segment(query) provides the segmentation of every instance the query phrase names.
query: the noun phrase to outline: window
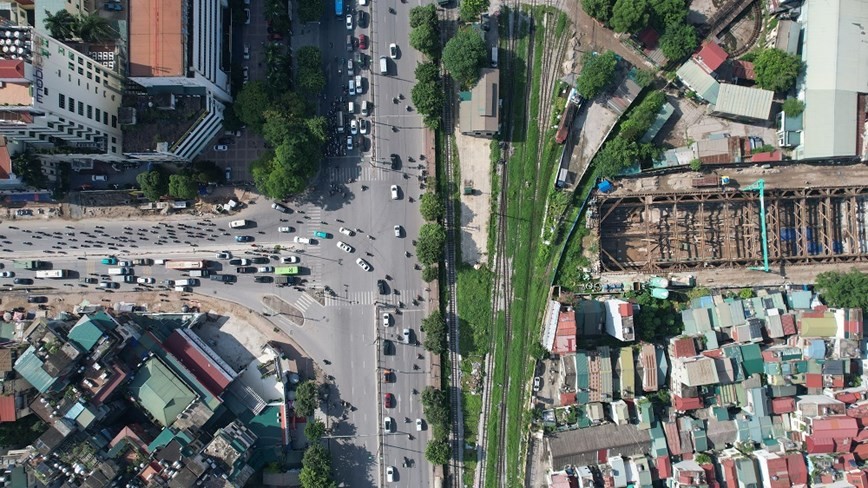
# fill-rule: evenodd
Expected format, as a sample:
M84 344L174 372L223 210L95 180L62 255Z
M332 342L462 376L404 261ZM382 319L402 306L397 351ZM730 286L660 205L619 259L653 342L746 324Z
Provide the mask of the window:
M68 53L68 56L69 60L73 61L75 60L75 56L73 52L72 51Z
M77 59L77 61L79 65L83 65L83 61L84 62L82 57L80 55Z
M69 97L69 110L72 112L74 112L75 108L75 101L73 97Z
M63 94L58 94L58 104L61 109L65 109L65 95Z
M78 104L77 109L78 115L84 115L84 106L83 102L79 101Z
M112 115L111 118L111 124L113 128L116 128L117 126L117 117L114 115Z
M114 136L112 136L111 139L112 144L116 144L117 142L116 137Z
M58 52L61 56L65 55L65 48L61 45L59 45L58 48Z
M107 112L103 112L103 123L104 125L108 125L108 114Z
M97 84L101 83L101 79L100 76L95 76L95 80Z
M86 61L86 66L88 70L92 69L92 64L89 60L87 63Z
M101 111L99 108L95 108L95 116L94 121L95 119L98 123L101 119Z
M75 66L73 62L69 62L68 65L68 69L70 70L74 70L75 68Z
M49 89L47 87L43 87L43 94L46 96L50 95L49 94Z
M79 67L77 70L77 71L79 75L83 75L84 73L84 71L82 67Z
M92 74L89 70L86 74L87 78L88 79L92 79Z
M87 117L90 119L94 118L93 117L93 108L91 105L87 105Z

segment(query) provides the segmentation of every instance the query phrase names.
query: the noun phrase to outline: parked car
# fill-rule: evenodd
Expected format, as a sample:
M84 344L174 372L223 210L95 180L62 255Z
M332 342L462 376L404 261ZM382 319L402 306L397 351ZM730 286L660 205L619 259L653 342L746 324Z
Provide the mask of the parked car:
M395 482L396 476L396 470L394 466L388 466L386 469L386 478L387 482Z
M342 227L340 227L339 230L340 233L345 235L348 236L354 236L355 234L356 233L352 230L348 228Z
M394 43L390 43L389 48L389 54L392 59L397 59L398 53L398 49L396 44Z
M247 267L237 267L235 271L239 274L248 274L255 273L257 269L257 268L249 266Z
M154 284L156 280L152 277L140 277L135 281L140 284Z
M353 30L353 18L352 14L347 14L345 18L345 21L347 30Z
M86 278L81 278L80 281L81 283L90 284L94 284L98 283L98 280L96 278L88 277L84 277Z
M9 271L4 271L0 272L0 277L5 278L11 278L15 276L15 272Z
M331 234L321 231L316 231L313 233L315 237L325 239L331 238Z
M117 258L113 257L108 257L106 258L102 258L101 263L101 264L112 265L116 265L118 262Z
M250 58L250 46L247 44L246 43L243 47L243 59L245 60L249 60Z
M254 241L254 237L253 236L245 235L238 235L240 236L235 236L235 241L238 242L250 242Z
M394 228L394 233L395 237L401 237L402 235L402 227L399 225L395 225Z
M229 151L228 150L228 145L224 144L218 144L213 147L214 151L221 152Z
M295 243L308 244L312 244L315 242L311 239L304 237L298 236L294 236L293 240L294 240Z
M250 24L251 20L251 13L250 9L246 8L244 9L245 23L246 24Z
M278 227L278 232L283 233L289 233L293 231L293 228L289 226L280 226L282 227Z
M239 266L245 266L250 264L250 260L245 258L233 258L235 259L230 259L228 264L230 265Z
M385 417L384 418L384 429L387 433L391 433L394 427L394 422L392 418L387 416Z
M351 246L341 241L336 241L336 246L340 249L345 252L350 253L354 252L354 248Z
M254 282L261 283L270 283L274 281L274 278L270 276L258 275L254 277Z
M112 289L119 288L120 284L115 282L109 281L101 281L98 286L101 288L108 289Z
M389 313L383 313L382 318L384 328L385 327L389 327L391 324L391 314Z
M355 136L358 132L358 122L354 119L353 118L350 122L350 133Z
M408 328L404 328L402 332L402 335L404 343L409 344L410 344L411 336L411 330Z
M230 251L222 251L218 253L217 253L215 257L219 260L224 260L231 259L232 255Z
M279 211L283 213L291 213L292 211L291 209L281 204L274 202L276 203L272 203L271 207L274 209Z
M274 271L274 267L270 266L262 266L257 269L257 272L262 273L273 273Z
M268 257L255 257L251 259L251 263L256 264L268 264L270 261Z
M32 285L34 282L34 280L29 278L14 278L13 280L13 284L18 285Z
M394 401L394 396L390 393L386 392L385 394L384 392L384 407L387 408L393 408L395 402Z
M48 301L47 297L45 296L37 296L31 295L27 297L27 302L30 303L44 303Z
M363 34L358 35L359 44L359 48L362 49L367 49L367 36Z
M360 258L359 257L356 261L357 265L366 271L370 271L373 269L372 268L369 263L367 263L364 259Z
M364 135L368 134L368 121L361 118L358 122L360 134Z
M282 257L280 261L283 264L290 264L297 263L301 260L296 256L285 256L287 257Z
M377 281L378 291L381 295L386 295L387 293L387 285L385 281L386 280L380 279Z
M390 189L391 197L392 200L398 200L399 198L399 190L397 185L391 185Z
M415 421L416 431L422 431L424 427L424 425L422 419L418 418Z

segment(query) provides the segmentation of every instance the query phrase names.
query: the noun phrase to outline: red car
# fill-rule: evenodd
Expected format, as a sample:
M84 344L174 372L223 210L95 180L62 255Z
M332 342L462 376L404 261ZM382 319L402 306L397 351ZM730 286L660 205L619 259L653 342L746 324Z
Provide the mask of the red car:
M358 37L359 47L361 49L367 49L367 38L364 34L360 34Z
M390 393L384 393L384 407L387 408L393 408L394 406L394 396Z

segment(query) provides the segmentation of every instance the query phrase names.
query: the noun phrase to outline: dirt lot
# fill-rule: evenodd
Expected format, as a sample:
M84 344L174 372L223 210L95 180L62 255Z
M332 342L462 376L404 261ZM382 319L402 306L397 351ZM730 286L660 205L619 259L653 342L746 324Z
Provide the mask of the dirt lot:
M457 132L455 138L460 160L460 172L462 180L471 180L474 192L470 195L461 195L461 260L470 265L487 262L488 225L491 205L491 186L490 139L465 136Z

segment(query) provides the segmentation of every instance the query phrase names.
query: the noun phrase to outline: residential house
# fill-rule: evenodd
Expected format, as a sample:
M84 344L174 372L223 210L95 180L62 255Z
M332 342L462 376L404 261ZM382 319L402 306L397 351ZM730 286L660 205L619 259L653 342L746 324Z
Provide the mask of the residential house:
M593 428L593 435L589 435L590 431L582 429L570 431L558 432L545 439L549 460L549 465L555 469L559 469L565 466L580 466L605 462L610 455L630 456L644 454L650 451L651 443L648 431L643 431L630 424L622 426L613 424L605 424Z
M610 299L605 302L606 316L605 329L608 334L623 342L631 342L635 340L635 330L633 322L634 307L632 303L616 299Z
M771 111L774 95L772 91L726 83L722 83L719 90L716 103L710 105L708 110L712 115L749 123L758 121L763 122L768 120L771 115Z
M629 347L625 347L620 349L616 371L620 387L620 392L621 398L627 399L631 399L635 397L635 379L636 375L634 363L633 349Z
M559 355L570 354L576 352L577 329L575 309L568 307L557 314L557 326L553 345L551 349L552 354Z
M499 88L499 69L482 68L479 82L469 92L461 92L459 99L459 127L462 134L479 137L492 138L498 134L500 125L499 118L500 114L499 105L500 93Z
M673 475L669 479L665 480L667 488L685 488L689 487L708 488L705 471L695 460L684 460L672 465Z
M762 486L770 488L790 488L792 485L789 476L789 470L786 457L768 451L763 449L752 452L757 461L762 482Z

